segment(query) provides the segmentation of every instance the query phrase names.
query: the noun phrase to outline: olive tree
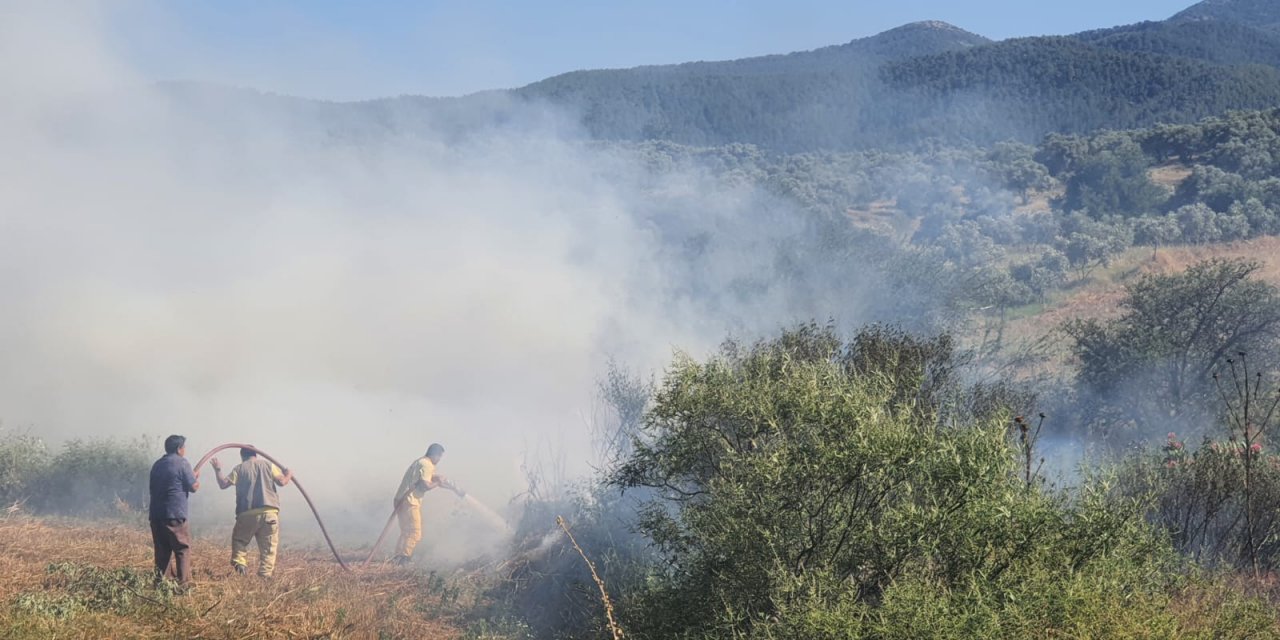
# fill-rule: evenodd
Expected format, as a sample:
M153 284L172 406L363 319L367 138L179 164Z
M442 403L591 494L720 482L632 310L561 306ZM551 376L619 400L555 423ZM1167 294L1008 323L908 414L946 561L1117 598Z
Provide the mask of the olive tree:
M1109 321L1089 320L1069 322L1064 328L1072 340L1077 362L1076 380L1092 418L1109 433L1119 424L1146 430L1159 429L1183 422L1203 424L1214 407L1211 379L1214 368L1231 354L1242 351L1251 352L1260 364L1272 362L1280 326L1280 295L1273 285L1256 279L1259 263L1239 260L1211 260L1195 264L1183 273L1145 276L1127 287L1120 316Z

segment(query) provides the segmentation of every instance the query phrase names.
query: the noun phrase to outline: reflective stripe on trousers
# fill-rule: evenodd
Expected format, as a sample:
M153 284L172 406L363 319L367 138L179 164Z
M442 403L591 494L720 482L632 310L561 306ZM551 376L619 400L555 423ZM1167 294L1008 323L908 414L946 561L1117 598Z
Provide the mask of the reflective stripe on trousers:
M278 547L279 529L279 513L275 509L256 513L243 513L238 516L232 533L232 552L231 561L232 565L247 566L247 552L250 542L256 538L259 550L259 561L258 576L271 576L275 566Z

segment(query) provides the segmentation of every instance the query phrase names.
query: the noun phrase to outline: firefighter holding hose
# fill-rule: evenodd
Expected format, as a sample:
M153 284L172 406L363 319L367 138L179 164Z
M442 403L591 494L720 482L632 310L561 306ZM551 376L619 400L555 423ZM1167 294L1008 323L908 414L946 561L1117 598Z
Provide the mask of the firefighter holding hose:
M279 537L279 510L280 504L277 488L288 485L293 476L289 469L282 470L269 461L261 459L253 449L241 448L240 452L242 463L234 468L226 478L221 473L221 465L216 458L211 460L219 487L224 490L232 486L236 487L236 520L232 534L232 547L231 564L237 573L243 575L247 573L247 552L250 542L256 539L259 550L258 576L270 578L275 567Z
M421 499L426 491L439 487L449 489L462 496L462 492L442 475L435 472L444 452L443 446L437 443L432 443L424 456L414 461L406 471L394 499L394 507L399 523L401 532L394 561L397 565L410 563L415 548L422 536L421 517Z

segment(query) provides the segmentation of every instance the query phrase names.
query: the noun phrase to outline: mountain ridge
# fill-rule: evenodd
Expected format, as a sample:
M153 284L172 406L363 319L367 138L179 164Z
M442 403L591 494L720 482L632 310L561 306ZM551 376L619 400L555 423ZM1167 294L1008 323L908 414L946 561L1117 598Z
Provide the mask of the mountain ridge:
M1280 30L1280 4L1274 0L1204 0L1174 15L1169 21L1217 20L1276 30Z
M1242 18L1280 19L1280 1L1206 0L1166 19L1060 36L1019 38L996 41L942 21L915 22L843 43L804 51L727 60L569 71L512 89L488 91L456 98L409 96L307 107L338 123L334 130L380 132L431 125L456 135L517 118L522 104L548 105L575 118L588 137L604 140L664 140L701 147L744 142L783 152L915 147L940 141L951 144L984 144L1009 139L1033 142L1050 133L1086 133L1101 128L1139 128L1161 123L1186 123L1230 110L1255 109L1280 104L1280 32L1250 24Z

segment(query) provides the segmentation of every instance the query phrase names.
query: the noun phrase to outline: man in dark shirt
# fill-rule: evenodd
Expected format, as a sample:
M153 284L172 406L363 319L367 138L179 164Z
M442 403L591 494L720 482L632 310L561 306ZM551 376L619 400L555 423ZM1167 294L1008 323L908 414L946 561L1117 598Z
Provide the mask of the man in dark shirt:
M171 556L176 562L176 577L180 586L187 587L190 576L188 552L190 541L190 535L188 521L188 495L199 489L199 482L185 456L185 436L171 435L164 442L166 454L154 463L150 473L150 507L149 514L154 550L156 581L162 580L169 567Z

